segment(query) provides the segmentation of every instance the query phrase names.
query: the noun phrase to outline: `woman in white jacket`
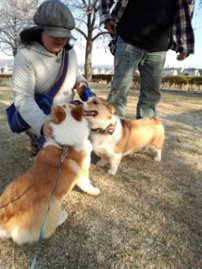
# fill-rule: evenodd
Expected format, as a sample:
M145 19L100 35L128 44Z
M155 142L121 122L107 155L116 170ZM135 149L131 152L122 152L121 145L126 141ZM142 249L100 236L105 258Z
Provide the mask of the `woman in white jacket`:
M71 31L75 26L74 18L67 6L59 1L50 1L43 2L34 15L33 20L36 26L28 29L23 30L20 34L20 44L14 61L13 80L13 91L14 103L16 108L24 120L31 126L26 133L30 136L32 143L32 155L36 155L42 135L46 138L52 135L51 130L48 124L48 120L49 116L44 113L39 107L35 100L35 94L47 93L57 79L60 72L63 59L63 54L64 50L68 50L68 65L65 80L62 86L54 98L53 104L63 102L72 102L74 95L74 89L76 89L82 100L83 92L88 85L87 80L78 72L77 58L74 50L69 43L73 38Z

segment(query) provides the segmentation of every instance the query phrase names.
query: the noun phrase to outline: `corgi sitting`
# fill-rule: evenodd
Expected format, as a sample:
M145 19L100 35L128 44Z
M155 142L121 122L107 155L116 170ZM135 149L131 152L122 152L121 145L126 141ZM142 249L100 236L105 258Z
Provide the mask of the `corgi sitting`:
M100 190L92 186L89 179L90 156L92 149L92 145L88 139L89 135L89 129L87 121L83 116L83 106L62 105L52 108L50 124L53 130L54 139L46 142L43 149L39 152L35 159L31 168L23 175L19 177L7 186L0 198L0 237L11 238L15 242L20 245L24 243L30 243L38 240L40 232L58 173L58 169L62 153L62 145L68 145L67 154L61 167L61 172L59 177L56 191L48 215L48 220L45 231L44 238L47 238L54 234L57 227L63 223L67 218L67 214L61 207L63 197L76 185L86 192L92 195L98 195Z
M147 118L135 120L129 120L121 119L117 116L115 107L102 98L94 97L84 104L84 115L88 119L91 130L90 135L90 139L92 143L94 152L102 159L98 161L97 165L101 166L110 165L109 174L115 175L118 169L122 157L135 152L139 152L149 147L153 149L155 161L161 161L161 154L164 141L164 128L159 119L153 119Z

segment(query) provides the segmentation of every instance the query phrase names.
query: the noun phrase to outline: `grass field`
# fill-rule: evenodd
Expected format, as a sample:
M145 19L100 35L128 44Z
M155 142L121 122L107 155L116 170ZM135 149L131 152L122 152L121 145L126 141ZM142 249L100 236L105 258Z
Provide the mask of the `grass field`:
M163 91L162 99L159 105L158 114L164 124L166 133L166 139L161 163L154 162L149 155L137 153L123 159L116 177L108 175L104 169L98 168L92 163L90 173L93 184L101 189L101 194L97 197L93 197L74 189L66 198L63 205L69 216L66 222L58 229L53 237L43 242L37 258L37 269L150 269L202 269L202 93ZM18 135L11 133L7 125L4 111L12 98L10 85L5 82L0 82L0 194L6 185L17 176L21 174L31 166L29 142L24 134ZM5 241L0 240L0 269L25 269L29 268L35 249L35 245L26 245L19 247L9 240ZM132 89L129 99L127 114L128 118L134 118L138 92ZM110 85L91 84L97 95L106 96Z

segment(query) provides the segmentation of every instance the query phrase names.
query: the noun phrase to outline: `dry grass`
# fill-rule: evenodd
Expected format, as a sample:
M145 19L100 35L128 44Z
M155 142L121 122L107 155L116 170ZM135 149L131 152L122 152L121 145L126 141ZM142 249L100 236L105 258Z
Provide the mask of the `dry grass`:
M46 269L77 269L175 269L202 269L202 263L202 172L202 104L201 100L202 94L164 92L159 108L159 115L165 125L166 139L163 155L163 159L160 164L152 161L149 155L135 154L124 159L116 176L110 176L101 168L91 165L90 172L93 183L101 189L100 197L92 197L74 189L64 202L64 207L69 215L68 220L56 232L52 238L43 242L37 260L37 268ZM31 164L29 157L29 144L26 135L14 135L9 131L5 118L4 109L11 99L10 87L0 84L0 146L1 150L0 169L0 192L4 190L5 185L18 175L24 172ZM24 269L30 266L36 245L26 245L22 247L17 246L10 241L0 241L0 269ZM133 91L129 97L128 116L134 117L138 91ZM92 84L98 95L106 96L109 85Z

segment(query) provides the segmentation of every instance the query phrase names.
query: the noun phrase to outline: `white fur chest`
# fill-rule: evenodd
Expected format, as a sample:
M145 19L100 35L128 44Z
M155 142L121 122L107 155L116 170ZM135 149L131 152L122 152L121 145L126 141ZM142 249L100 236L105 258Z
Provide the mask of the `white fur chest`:
M109 155L114 152L115 147L118 141L120 140L122 132L121 131L121 125L120 127L118 123L118 126L115 127L115 130L113 134L106 134L98 133L91 131L90 135L90 139L93 146L93 149L97 155L101 156L104 155Z

